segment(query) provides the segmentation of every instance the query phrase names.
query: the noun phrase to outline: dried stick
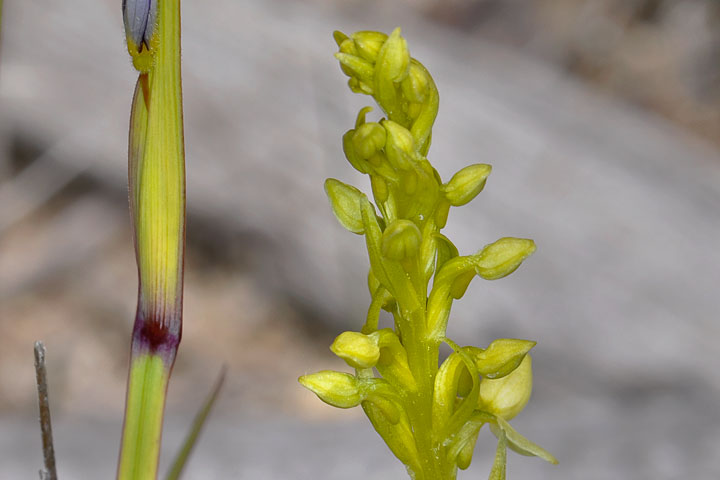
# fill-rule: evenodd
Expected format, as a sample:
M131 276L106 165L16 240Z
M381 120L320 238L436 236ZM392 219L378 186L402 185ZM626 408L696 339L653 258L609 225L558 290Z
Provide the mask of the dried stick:
M45 349L44 344L40 341L35 341L34 350L36 377L38 392L39 416L41 428L43 448L44 468L40 472L40 480L57 480L56 468L51 423L45 362Z

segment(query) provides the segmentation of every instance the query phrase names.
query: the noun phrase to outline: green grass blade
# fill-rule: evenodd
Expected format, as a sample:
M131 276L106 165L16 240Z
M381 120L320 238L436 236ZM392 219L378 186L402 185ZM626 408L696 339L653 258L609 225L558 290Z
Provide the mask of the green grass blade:
M182 472L196 443L198 438L212 408L218 397L226 376L227 367L223 366L216 382L201 408L194 419L190 430L180 450L175 458L167 475L165 480L175 480L179 479Z

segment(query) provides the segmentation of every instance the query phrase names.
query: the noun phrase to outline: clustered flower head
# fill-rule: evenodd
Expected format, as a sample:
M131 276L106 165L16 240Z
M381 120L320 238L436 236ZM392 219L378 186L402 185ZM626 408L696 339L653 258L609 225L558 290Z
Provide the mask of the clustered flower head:
M513 339L497 339L484 348L460 346L445 336L453 300L462 298L475 275L491 281L511 274L536 249L532 239L502 238L472 255L461 256L452 242L440 232L446 224L450 208L465 205L483 190L492 167L480 163L463 168L445 183L427 159L439 103L438 91L430 74L422 64L410 56L406 42L397 28L390 36L365 30L348 36L338 31L333 35L340 49L336 56L353 92L372 95L386 116L377 122L367 121L370 106L360 110L354 127L343 136L343 148L346 158L357 171L370 176L374 204L359 189L335 179L327 179L325 189L336 217L347 230L365 237L370 264L368 284L372 299L364 326L359 332L344 332L332 343L331 350L356 370L354 374L326 370L301 377L300 382L328 404L341 408L362 407L383 440L416 480L454 479L458 470L469 467L480 428L487 423L499 442L490 479L505 478L506 447L556 463L549 453L520 435L507 423L527 405L532 389L531 359L528 353L536 342ZM392 313L394 328L379 328L380 310ZM454 352L439 366L439 347L443 342L451 346Z

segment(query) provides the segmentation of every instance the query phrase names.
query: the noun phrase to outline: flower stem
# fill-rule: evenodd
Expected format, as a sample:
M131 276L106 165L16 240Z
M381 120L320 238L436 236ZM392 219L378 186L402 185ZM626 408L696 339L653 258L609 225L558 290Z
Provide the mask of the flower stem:
M135 64L142 66L135 92L131 116L129 142L129 197L139 278L138 304L133 332L124 428L117 479L122 480L151 480L156 478L162 431L163 414L168 383L181 337L185 235L185 174L180 60L180 0L163 0L157 3L157 23L152 29L152 38L139 49L130 48Z

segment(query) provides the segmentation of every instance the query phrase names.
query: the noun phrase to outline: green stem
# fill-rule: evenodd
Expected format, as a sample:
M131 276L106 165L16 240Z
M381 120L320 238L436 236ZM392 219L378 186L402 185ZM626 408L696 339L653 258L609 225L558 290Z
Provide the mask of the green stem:
M160 0L157 4L157 24L150 42L154 50L141 53L149 58L148 69L141 72L133 102L130 131L129 166L130 201L139 278L138 305L133 333L124 425L117 480L155 480L157 472L167 387L181 336L185 229L185 176L180 59L180 0Z
M407 409L423 471L418 473L418 478L425 480L451 480L455 478L454 471L446 468L443 455L443 447L433 433L432 422L432 407L435 376L438 370L439 352L439 344L433 340L426 337L424 328L416 328L425 324L424 311L421 309L413 313L409 323L416 327L404 340L409 366L415 377L418 387L417 392L409 395L408 400L409 404Z
M128 383L126 414L123 435L121 455L118 471L118 479L127 480L149 480L156 479L161 438L164 406L170 370L159 355L143 354L132 359Z

